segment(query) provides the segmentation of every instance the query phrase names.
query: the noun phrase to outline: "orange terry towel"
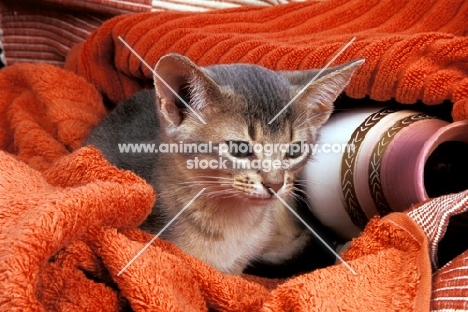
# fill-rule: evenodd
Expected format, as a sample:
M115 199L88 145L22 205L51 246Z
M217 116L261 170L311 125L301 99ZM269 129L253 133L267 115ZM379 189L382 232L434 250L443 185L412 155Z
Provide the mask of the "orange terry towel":
M395 1L391 0L331 0L327 1L308 1L264 8L250 7L197 14L175 12L147 13L119 16L107 22L84 43L75 47L68 56L66 67L81 75L94 84L105 97L115 104L143 87L151 85L152 72L129 49L119 38L123 39L152 68L163 54L176 52L187 56L200 65L227 63L253 63L274 69L306 69L323 67L355 36L355 41L335 60L334 65L358 58L366 58L365 64L358 69L346 91L352 98L362 98L367 95L372 99L383 101L393 99L401 103L414 103L420 100L426 104L439 104L448 99L456 104L452 114L457 121L468 117L468 69L467 65L468 45L468 0L447 1L441 0L420 1L416 0Z
M207 305L223 311L370 311L375 308L379 311L427 311L430 292L430 268L427 252L427 241L422 231L413 221L403 214L372 222L366 232L348 253L347 259L358 275L353 275L347 267L340 265L302 275L282 283L262 279L224 275L182 252L171 244L158 240L146 250L119 276L119 272L153 237L131 228L141 221L154 199L150 188L131 173L119 171L107 164L94 149L85 148L62 158L45 172L38 172L4 152L0 152L1 180L10 182L1 185L0 254L0 311L120 311L130 306L134 311L207 311Z
M4 69L0 72L0 85L2 89L0 100L0 148L15 155L35 169L46 169L49 165L60 157L66 155L80 147L92 127L96 125L104 116L106 112L102 104L101 97L94 87L81 78L68 71L60 70L56 67L44 64L35 66L28 64L18 64Z

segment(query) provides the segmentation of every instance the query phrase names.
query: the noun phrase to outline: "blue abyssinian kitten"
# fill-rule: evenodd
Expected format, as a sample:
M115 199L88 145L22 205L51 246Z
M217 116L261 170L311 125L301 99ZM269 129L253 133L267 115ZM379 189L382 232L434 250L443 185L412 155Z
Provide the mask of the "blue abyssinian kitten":
M180 248L223 272L239 275L252 260L281 263L299 252L313 236L290 212L276 196L281 197L290 207L295 208L294 184L299 173L311 156L311 150L295 151L291 148L278 148L273 152L251 147L269 144L314 144L318 138L318 129L329 117L333 109L333 103L348 83L354 72L364 61L359 60L325 70L309 87L303 89L319 70L297 71L273 71L256 65L238 64L199 67L186 57L171 53L161 58L155 68L155 90L141 91L117 106L91 133L86 143L97 147L114 166L135 172L153 186L157 194L157 200L150 214L140 227L147 232L157 233L173 218L205 187L204 191L159 237L172 242ZM205 144L209 142L214 146L211 153L183 150L176 153L154 152L120 152L119 143L154 143L156 147L171 143L176 145ZM261 167L247 165L276 159L281 161L282 166ZM211 161L211 167L195 165L194 159ZM300 91L301 93L277 118L270 122Z

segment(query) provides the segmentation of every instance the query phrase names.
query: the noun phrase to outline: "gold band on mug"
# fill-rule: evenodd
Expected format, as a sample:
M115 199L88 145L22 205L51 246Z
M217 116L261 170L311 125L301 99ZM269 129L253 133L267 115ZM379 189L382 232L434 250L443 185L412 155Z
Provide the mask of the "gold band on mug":
M341 184L344 200L344 207L354 224L360 228L363 229L369 220L361 207L357 198L354 183L354 167L359 149L366 135L370 130L374 126L387 115L394 113L397 109L388 107L368 116L355 130L352 134L348 142L349 146L353 146L353 148L346 151L342 158L341 169Z

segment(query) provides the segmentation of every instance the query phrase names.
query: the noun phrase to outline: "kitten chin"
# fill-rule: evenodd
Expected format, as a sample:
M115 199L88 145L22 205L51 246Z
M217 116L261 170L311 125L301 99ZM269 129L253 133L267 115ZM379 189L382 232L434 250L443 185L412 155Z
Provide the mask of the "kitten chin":
M86 144L94 144L111 163L120 168L134 171L154 187L157 194L156 204L140 228L156 234L174 219L173 223L162 232L161 238L172 242L183 250L225 273L239 274L254 260L280 264L298 253L310 242L311 234L295 218L276 196L281 196L291 208L297 210L297 201L293 194L298 174L311 157L311 150L295 150L295 147L317 143L318 130L332 113L334 101L348 83L354 71L362 64L361 60L326 69L317 77L318 70L277 72L256 65L236 64L199 67L187 58L175 53L161 58L155 68L155 90L146 90L136 94L116 107L90 135ZM125 144L152 144L157 148L165 144L212 144L216 147L210 152L191 151L161 152L121 151L118 146ZM188 161L196 157L211 164L219 164L216 168L190 168ZM315 77L315 83L308 84Z

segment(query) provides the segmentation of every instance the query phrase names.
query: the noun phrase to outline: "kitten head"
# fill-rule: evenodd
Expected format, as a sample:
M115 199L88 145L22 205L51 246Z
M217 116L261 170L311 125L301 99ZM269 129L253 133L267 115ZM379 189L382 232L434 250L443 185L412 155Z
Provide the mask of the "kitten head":
M333 110L333 103L349 82L354 72L365 60L360 60L324 70L319 76L319 70L295 71L273 71L256 65L240 64L199 67L185 57L175 54L162 57L155 69L155 83L163 141L170 143L197 144L210 142L214 145L213 153L179 153L170 156L180 168L186 163L187 177L219 197L230 197L262 204L275 199L274 192L283 197L290 194L296 177L311 156L311 149L305 146L316 143L320 126L326 122Z

